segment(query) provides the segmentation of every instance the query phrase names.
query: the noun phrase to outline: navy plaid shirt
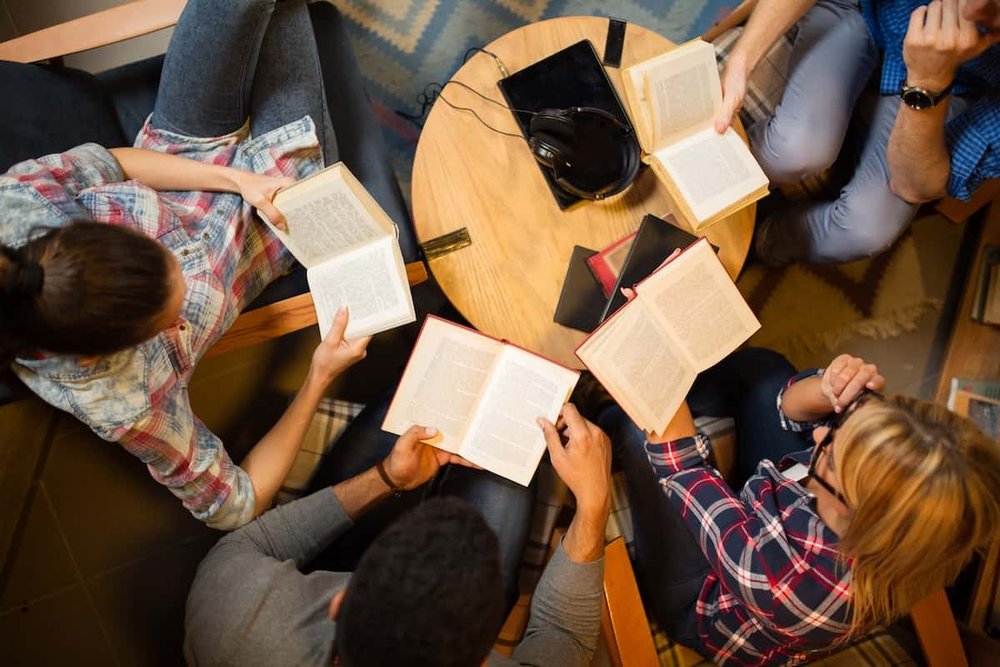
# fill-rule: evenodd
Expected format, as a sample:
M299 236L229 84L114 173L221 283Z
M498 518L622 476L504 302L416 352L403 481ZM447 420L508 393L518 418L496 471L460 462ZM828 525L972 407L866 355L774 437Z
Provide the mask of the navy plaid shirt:
M764 459L739 494L735 493L716 470L706 463L711 447L707 437L700 435L660 444L646 443L647 455L662 488L698 541L712 569L703 586L696 603L698 633L714 661L721 665L795 664L815 657L816 652L828 650L850 630L850 563L838 550L838 538L817 515L814 496L795 480L784 476L781 471L796 463L808 464L811 449L786 456L778 465ZM786 418L781 410L781 392L776 399L782 425L790 431L808 431L822 423L798 423ZM787 385L819 372L811 369L792 378Z
M951 156L951 172L948 184L948 193L959 199L968 200L983 181L1000 175L1000 45L994 45L978 57L963 64L957 71L953 91L955 95L968 97L972 102L966 111L949 121L946 127L946 140ZM912 12L920 6L928 4L925 0L860 0L861 10L874 42L883 53L880 89L884 95L897 95L906 76L906 67L903 60L903 44Z

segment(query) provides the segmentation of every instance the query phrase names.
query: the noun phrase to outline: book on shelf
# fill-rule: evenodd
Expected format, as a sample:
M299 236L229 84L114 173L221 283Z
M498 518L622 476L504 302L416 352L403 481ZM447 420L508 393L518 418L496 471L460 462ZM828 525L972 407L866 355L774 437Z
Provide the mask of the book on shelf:
M1000 380L985 380L967 379L952 377L949 394L946 405L949 409L958 414L972 419L987 435L1000 442Z
M949 409L955 410L955 397L959 392L963 392L967 394L977 395L992 401L1000 401L1000 380L992 380L970 379L953 377L950 384L949 397L946 404Z
M287 233L267 223L293 255L305 268L321 334L325 338L339 307L348 307L350 317L345 337L351 339L375 334L416 320L405 266L398 243L398 228L368 192L343 163L337 163L277 192L273 204L286 217Z
M973 296L971 318L977 322L987 324L1000 325L1000 245L985 245L975 291Z
M436 428L439 432L428 444L461 456L475 464L522 485L529 483L546 448L543 434L536 421L538 417L544 417L555 423L562 405L568 400L580 373L524 349L434 316L427 316L382 426L383 430L400 436L413 424Z
M577 348L576 354L639 427L658 434L664 430L685 398L698 373L712 366L738 347L760 328L760 324L740 294L707 240L701 238L636 286L636 297L611 316Z
M721 84L713 45L700 40L693 40L665 53L622 70L622 81L626 101L646 162L664 183L691 228L698 231L765 196L768 191L768 180L738 133L731 126L721 135L714 129L714 120L722 104Z

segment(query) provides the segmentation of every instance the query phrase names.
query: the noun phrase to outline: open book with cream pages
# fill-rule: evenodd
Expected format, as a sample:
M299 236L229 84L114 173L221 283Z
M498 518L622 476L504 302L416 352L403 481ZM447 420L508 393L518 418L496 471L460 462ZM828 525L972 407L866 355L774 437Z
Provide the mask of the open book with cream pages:
M529 483L546 448L544 436L536 421L541 416L555 423L562 406L568 399L579 377L579 373L524 349L434 316L427 316L382 426L383 430L400 435L413 425L437 428L438 434L428 444L458 455L492 472L523 485Z
M398 243L398 229L374 199L343 163L337 163L321 171L279 191L272 202L286 217L288 232L270 227L307 271L307 279L316 310L321 336L326 336L338 309L342 306L348 307L350 317L345 337L351 339L367 336L415 321L415 314L405 266Z
M709 242L701 238L636 286L636 296L602 324L576 350L577 355L637 425L650 432L659 433L664 430L685 398L698 373L712 366L736 349L761 326L722 265Z
M679 209L678 213L688 222L693 230L698 231L765 196L768 191L768 180L738 133L731 127L721 136L714 128L714 119L722 104L721 85L713 45L699 40L694 40L658 56L624 69L621 74L627 105L646 162L664 183Z

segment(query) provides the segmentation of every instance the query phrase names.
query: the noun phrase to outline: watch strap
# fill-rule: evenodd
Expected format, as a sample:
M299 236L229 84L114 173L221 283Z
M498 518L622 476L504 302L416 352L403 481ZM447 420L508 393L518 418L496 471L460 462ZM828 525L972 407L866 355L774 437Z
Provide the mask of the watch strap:
M403 490L394 484L388 475L384 467L384 460L379 460L375 465L377 472L392 494L397 497L401 494Z

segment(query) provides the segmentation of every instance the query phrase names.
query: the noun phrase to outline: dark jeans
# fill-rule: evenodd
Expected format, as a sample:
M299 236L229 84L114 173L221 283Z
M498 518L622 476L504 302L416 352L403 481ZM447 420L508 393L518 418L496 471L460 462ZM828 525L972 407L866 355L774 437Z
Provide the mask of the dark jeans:
M616 406L600 414L598 423L612 439L616 455L626 475L635 535L636 573L646 606L672 639L697 650L701 650L696 627L695 603L711 567L697 541L655 478L644 450L645 434ZM796 371L784 357L770 350L750 348L738 351L699 376L688 397L689 405L696 416L733 417L736 423L737 447L735 488L740 489L763 459L780 460L785 454L803 449L808 445L800 435L782 430L777 414L776 401L778 391Z
M535 486L525 487L490 473L451 464L443 468L436 477L422 487L386 500L362 516L350 530L334 542L309 568L337 571L353 571L368 545L390 524L429 496L442 495L459 498L480 510L499 541L501 566L507 612L515 604L518 594L517 573L529 532L531 511L534 504ZM390 452L397 439L395 435L382 431L381 426L392 395L386 394L363 411L343 434L318 471L312 484L312 491L336 484L367 470Z

